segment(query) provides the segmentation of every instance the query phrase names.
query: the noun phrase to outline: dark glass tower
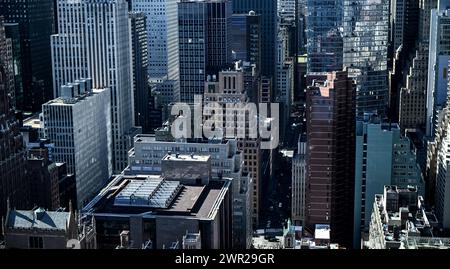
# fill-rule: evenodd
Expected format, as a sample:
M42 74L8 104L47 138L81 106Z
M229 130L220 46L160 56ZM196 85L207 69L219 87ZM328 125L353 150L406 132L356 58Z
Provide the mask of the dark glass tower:
M24 99L23 91L22 62L21 48L20 35L20 29L18 23L5 23L5 28L6 38L9 38L11 41L12 51L13 67L15 88L14 97L14 102L12 105L17 108L23 107L23 103Z
M277 0L233 0L233 13L240 14L244 13L247 14L251 11L254 11L261 16L261 24L262 28L261 35L261 57L262 65L261 72L263 76L272 77L274 76L275 50L276 27L277 13Z
M307 10L306 19L307 55L308 53L308 73L315 72L326 72L342 70L343 64L343 43L341 30L339 30L342 25L343 14L342 10L343 10L342 0L329 0L325 1L319 0L307 0L306 3Z
M27 208L28 187L25 175L25 167L26 163L22 137L20 133L21 122L16 118L11 105L14 89L14 77L13 72L11 39L6 39L3 17L0 17L0 127L0 216L4 216L6 212L8 198L11 205L20 208Z
M232 59L231 50L232 6L232 2L228 0L212 0L194 1L182 0L178 5L179 35L180 83L180 94L182 102L193 102L195 94L203 94L204 90L204 83L207 77L216 75L225 68L231 67Z
M232 40L231 45L235 60L240 60L247 61L251 63L256 65L257 70L261 70L261 16L256 14L255 12L250 12L247 14L234 14L232 17Z
M136 12L131 12L129 16L131 28L132 65L133 73L134 108L135 120L135 126L141 126L143 133L150 133L150 117L149 113L150 109L149 100L149 89L147 76L149 60L148 57L148 43L146 27L146 16L144 13Z
M5 1L0 1L0 15L5 17L5 22L10 23L18 23L20 34L22 62L23 105L16 109L35 112L40 110L43 103L53 98L51 56L50 41L50 37L54 32L54 0L7 0Z

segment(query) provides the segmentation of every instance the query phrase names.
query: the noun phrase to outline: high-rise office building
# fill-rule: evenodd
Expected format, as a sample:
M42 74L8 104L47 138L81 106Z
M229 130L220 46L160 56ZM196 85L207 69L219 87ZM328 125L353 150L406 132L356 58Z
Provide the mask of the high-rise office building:
M148 38L148 43L149 65L148 72L150 80L159 79L163 79L178 80L179 73L178 34L178 11L177 4L178 0L132 0L132 12L141 12L145 14L147 18L147 24L146 26Z
M195 94L203 94L204 90L204 85L207 75L217 75L219 71L232 65L231 40L232 25L231 21L232 11L232 2L228 0L210 0L196 1L184 0L178 3L179 31L180 79L180 93L182 102L193 102Z
M447 100L447 83L448 85L447 71L450 59L450 1L446 0L438 1L437 9L431 9L430 28L429 55L428 59L427 102L426 134L429 136L434 136L437 116L437 111L440 110L444 107Z
M233 54L234 60L239 61L239 60L246 61L256 65L257 71L260 72L261 68L261 64L262 52L261 48L262 44L261 21L261 15L256 14L256 12L252 11L247 14L232 14L232 40L231 47Z
M180 77L179 68L179 63L178 14L178 0L135 0L129 2L133 12L141 12L145 14L147 18L147 22L146 29L148 41L148 74L151 85L154 85L157 89L158 94L162 97L159 101L162 107L164 107L173 102L180 101L179 82ZM164 116L168 113L164 111Z
M419 0L419 21L418 42L415 56L412 61L409 71L407 75L405 87L401 89L400 93L399 116L399 122L400 126L403 130L407 128L415 128L426 129L427 112L426 108L427 104L427 90L429 49L430 29L431 9L436 8L437 4L437 0Z
M144 13L130 12L129 17L131 28L131 38L132 62L134 101L134 110L135 126L142 126L142 133L150 133L150 91L148 83L148 68L149 60L148 56L147 27L146 28L147 18Z
M419 17L419 1L415 0L393 0L390 4L390 19L388 55L389 74L389 117L394 123L399 121L401 89L406 86L407 75L411 65L411 58L414 51L418 35Z
M449 156L450 145L449 128L447 125L446 135L443 140L440 147L438 152L437 165L435 195L436 214L439 220L442 224L444 229L450 229L450 179L449 162L450 154Z
M93 88L98 89L109 88L111 92L111 111L113 150L113 167L115 172L119 173L126 167L128 150L132 147L132 139L136 133L140 132L139 128L134 128L133 98L131 71L132 66L131 61L130 30L128 18L127 3L123 0L83 0L79 1L62 0L58 2L58 24L60 33L51 37L54 86L55 96L61 96L60 87L66 84L82 78L92 78Z
M297 16L297 55L302 55L306 54L306 41L307 43L306 36L306 0L299 0L297 4L297 8L296 12Z
M0 16L0 125L2 129L0 137L0 215L5 216L7 208L7 200L9 200L11 206L24 207L28 206L29 188L25 176L26 161L25 154L25 149L23 145L23 140L20 131L21 124L16 117L11 105L11 97L10 93L14 91L14 80L12 54L11 39L6 39L3 17Z
M432 186L431 190L434 195L436 214L444 229L450 229L450 180L448 179L450 176L449 170L450 146L450 126L449 122L450 120L449 103L447 99L447 104L439 113L438 117L438 122L435 134L435 140L429 143L430 147L428 159L430 169L434 170L429 172L428 184ZM448 87L450 90L450 82Z
M252 204L251 208L254 228L259 224L259 218L261 211L261 200L262 186L261 179L262 151L260 148L260 139L249 136L252 127L246 107L249 101L245 84L245 72L243 62L237 62L234 69L219 72L218 79L210 78L205 84L204 102L205 106L212 102L219 104L223 108L222 112L215 110L214 115L222 118L224 123L223 125L224 137L227 139L238 140L237 144L238 148L243 154L243 172L248 173L252 181L252 191L251 189ZM236 112L229 113L226 109L231 105L236 106ZM204 111L209 115L212 115L211 107L205 107ZM235 126L236 129L232 132L228 133L227 128ZM205 116L204 120L207 120Z
M76 179L77 200L78 208L82 208L108 181L113 172L112 161L111 110L111 94L109 89L92 90L91 86L92 80L81 80L61 87L61 97L48 102L43 105L43 123L45 136L55 144L53 155L55 161L67 163L68 172L75 175Z
M276 82L274 95L275 99L274 101L282 104L280 116L280 137L282 141L284 139L285 131L289 122L291 107L293 102L294 92L294 59L290 55L290 40L288 27L284 26L279 26L276 44Z
M354 196L355 150L355 84L346 71L318 74L311 85L307 90L307 139L308 147L306 155L307 168L306 183L306 228L313 231L316 224L328 224L331 228L331 240L347 247L351 247L352 243Z
M306 20L306 33L307 43L308 65L308 73L315 72L326 72L342 70L342 62L343 44L341 31L339 30L342 25L343 7L342 0L321 1L313 0L306 0L306 11L307 9Z
M17 109L23 108L24 104L23 80L22 67L22 51L21 46L22 46L20 37L21 35L19 23L5 23L4 26L5 26L6 38L11 39L12 51L13 66L14 78L14 99L12 105L14 107Z
M350 76L356 80L356 113L360 115L366 112L370 113L375 112L383 116L386 115L389 101L387 56L389 27L389 0L344 0L343 11L344 11L343 22L344 57L343 64L348 70Z
M396 51L401 45L404 52L405 57L408 57L412 49L414 49L415 43L418 36L418 32L417 30L419 22L419 1L415 0L391 0L390 7L391 12L390 21L390 38L391 44L393 51Z
M252 11L261 16L261 75L271 78L274 76L275 68L274 64L275 60L275 48L277 17L277 0L232 0L233 4L233 13L238 14L248 13Z
M359 119L356 124L356 152L355 171L354 230L354 248L361 248L361 234L369 232L370 217L372 213L372 202L370 198L383 191L384 185L396 185L403 188L410 186L414 186L422 197L425 193L425 186L421 170L418 164L415 149L409 138L402 135L398 124L383 123L376 117L371 117L368 115L363 119Z
M432 32L432 25L436 24L436 16L434 16L443 2L440 0L438 6L438 0L428 1L420 0L421 14L419 39L424 40L424 47L427 48L422 51L427 61L423 68L427 70L422 71L425 75L425 91L426 115L424 120L427 139L427 156L425 173L427 202L431 204L435 204L436 198L436 188L439 152L442 146L443 141L447 135L447 127L449 123L448 110L447 106L443 108L438 107L434 107L434 93L429 91L430 79L429 73L430 69L430 63L436 70L437 66L437 62L432 63L430 60L432 48L434 46L432 41L437 34Z
M425 128L426 116L426 93L427 69L425 68L428 64L428 46L426 43L420 42L414 58L413 59L406 78L406 82L405 86L401 88L398 107L399 113L398 117L400 126L403 130L409 128L416 128L421 129Z
M0 16L3 15L6 23L19 23L20 45L22 60L21 64L22 74L23 96L21 107L16 107L20 110L31 111L33 112L40 111L42 104L53 98L51 70L52 66L50 44L49 36L54 33L54 0L9 0L7 1L0 1Z

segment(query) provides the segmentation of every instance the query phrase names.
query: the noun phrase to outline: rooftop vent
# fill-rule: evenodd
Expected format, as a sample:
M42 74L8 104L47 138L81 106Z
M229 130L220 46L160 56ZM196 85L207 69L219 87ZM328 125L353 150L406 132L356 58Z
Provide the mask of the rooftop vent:
M39 208L34 211L34 215L35 219L40 220L44 217L45 213L45 210L41 208Z

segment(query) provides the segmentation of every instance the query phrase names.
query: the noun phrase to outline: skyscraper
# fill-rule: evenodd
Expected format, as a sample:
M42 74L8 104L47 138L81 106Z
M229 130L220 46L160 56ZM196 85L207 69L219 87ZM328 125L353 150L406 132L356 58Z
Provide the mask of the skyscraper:
M276 42L276 78L275 83L276 81L274 96L275 97L274 101L282 104L280 123L281 126L280 131L280 137L283 141L285 135L285 131L289 122L289 120L291 109L291 104L293 103L294 91L294 59L290 55L290 41L288 26L284 25L279 27Z
M148 66L149 62L148 55L147 28L146 30L147 19L145 13L134 12L130 12L129 17L131 28L131 40L133 77L132 77L134 96L134 110L135 126L141 126L143 133L150 133L150 91L148 83Z
M238 62L233 70L228 70L219 72L218 79L211 79L205 83L204 103L207 105L212 102L216 102L222 107L223 111L215 111L213 114L223 118L224 125L223 127L225 132L224 137L233 140L237 138L238 142L238 148L243 154L243 171L248 174L252 181L247 187L252 198L250 207L253 220L253 227L258 227L261 210L261 200L262 186L261 179L262 151L260 148L260 139L250 137L249 134L252 127L247 115L246 109L249 99L246 90L244 78L246 74L244 67L241 62ZM229 113L226 109L231 105L236 105L236 112ZM234 132L228 133L226 129L231 126L237 126ZM210 115L211 109L205 107L205 111Z
M261 59L262 55L261 46L262 45L261 38L261 16L256 14L255 12L250 12L247 14L232 14L232 39L231 48L233 52L234 60L238 60L247 61L255 65L259 73L261 69Z
M23 59L22 52L21 35L19 23L5 23L5 27L6 37L7 38L11 39L12 51L13 64L14 80L15 83L14 88L14 99L12 105L14 107L17 109L20 109L24 107L23 77L22 68L22 57Z
M449 161L450 157L449 153L450 149L449 125L447 125L445 130L446 134L442 141L438 150L437 164L436 179L435 196L436 214L439 220L442 224L444 229L450 229L450 180ZM448 110L446 113L448 114Z
M180 79L180 93L182 102L193 102L195 94L203 94L204 90L204 85L207 75L216 75L224 68L228 67L232 64L231 51L231 30L232 2L228 0L210 0L196 1L182 0L178 5L179 29Z
M178 13L177 4L178 0L132 0L132 12L141 12L145 14L147 18L147 25L149 64L148 73L150 79L163 79L178 80L179 73L178 34Z
M51 53L49 36L54 33L54 0L10 0L8 1L0 1L0 15L4 15L6 23L18 23L20 31L20 42L22 61L23 105L17 109L36 112L40 110L43 103L53 98L51 70Z
M24 207L28 206L28 202L27 197L29 197L28 186L25 176L25 168L26 164L25 153L22 137L20 133L20 122L16 118L13 110L11 106L11 97L10 93L14 91L14 81L12 55L11 40L5 38L4 18L0 16L0 124L1 128L0 143L0 215L4 216L7 209L7 202L8 198L11 206Z
M411 58L414 51L418 35L417 29L419 25L419 1L415 0L393 0L391 3L389 37L388 53L389 77L389 117L392 121L397 122L399 121L400 101L401 89L406 85L407 75L411 62Z
M261 69L261 75L271 78L274 76L275 68L274 64L275 60L275 47L276 31L277 9L277 0L233 0L233 13L238 14L248 13L252 11L261 16L261 60L262 64Z
M437 9L431 9L430 28L430 34L428 66L427 107L427 113L426 134L429 136L434 136L436 120L438 110L442 110L447 100L447 86L448 80L447 75L447 71L450 59L450 1L446 0L440 0Z
M307 170L306 179L306 228L313 231L316 224L327 224L331 226L331 240L347 247L351 247L352 243L354 195L355 149L355 103L354 99L355 89L354 83L346 71L342 71L317 75L312 84L307 90L307 139L308 147L306 155Z
M366 112L375 112L384 116L388 107L389 100L387 55L389 19L389 9L388 0L344 0L343 32L344 48L344 58L343 63L344 67L348 68L349 76L356 80L356 113L360 115Z
M115 172L120 172L126 167L128 150L132 147L132 137L141 130L134 127L133 99L132 95L130 31L128 19L127 3L123 0L83 0L79 1L62 0L58 1L58 25L61 33L51 36L53 71L55 96L60 96L60 86L82 78L92 78L94 89L110 88L111 92L111 110L113 149L113 166Z
M384 185L396 185L403 188L410 186L415 186L418 190L419 194L423 196L425 192L425 187L420 167L418 165L414 147L409 139L401 134L401 130L397 124L385 123L381 122L377 117L368 117L358 119L356 126L356 150L355 173L355 199L354 248L361 248L361 233L368 233L372 209L372 202L370 198L383 191Z
M63 162L67 164L68 173L76 175L77 204L80 209L100 190L109 179L112 174L111 113L111 96L109 88L98 90L91 88L92 80L82 80L61 86L61 97L48 102L42 106L43 123L45 136L55 144L53 155L55 162Z
M406 79L406 86L400 90L399 122L401 129L412 128L420 128L425 129L425 127L430 128L426 126L427 116L427 84L429 51L430 29L431 9L436 8L437 4L437 0L419 0L419 22L418 43L415 56L412 61L409 72Z
M343 51L342 34L339 29L342 25L342 11L343 5L341 0L320 1L314 0L306 0L307 13L306 17L307 23L306 33L307 41L308 67L308 73L315 72L326 72L342 70L342 55Z
M419 32L417 30L419 22L419 1L415 0L391 0L391 16L390 21L391 35L390 39L392 43L391 46L395 52L401 45L404 52L405 57L409 56L409 54L414 47Z

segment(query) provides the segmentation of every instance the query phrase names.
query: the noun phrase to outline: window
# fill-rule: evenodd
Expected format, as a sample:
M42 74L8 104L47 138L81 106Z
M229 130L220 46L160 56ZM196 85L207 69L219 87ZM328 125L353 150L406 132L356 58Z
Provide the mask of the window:
M32 249L43 249L43 238L41 237L35 237L31 236L30 238L29 236L29 248Z

